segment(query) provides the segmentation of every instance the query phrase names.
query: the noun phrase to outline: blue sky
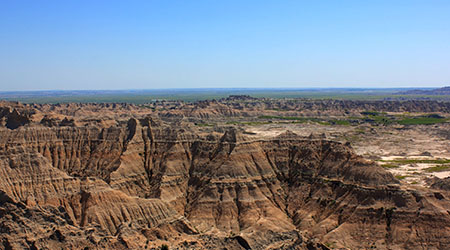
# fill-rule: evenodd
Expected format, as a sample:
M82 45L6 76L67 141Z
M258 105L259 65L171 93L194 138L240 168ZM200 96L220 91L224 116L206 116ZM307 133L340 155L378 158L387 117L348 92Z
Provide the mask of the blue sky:
M216 1L212 0L180 1L161 0L133 1L24 1L3 1L0 5L0 91L21 90L194 88L210 87L217 88L238 87L257 88L360 87L438 87L450 84L450 0L426 0L320 1Z

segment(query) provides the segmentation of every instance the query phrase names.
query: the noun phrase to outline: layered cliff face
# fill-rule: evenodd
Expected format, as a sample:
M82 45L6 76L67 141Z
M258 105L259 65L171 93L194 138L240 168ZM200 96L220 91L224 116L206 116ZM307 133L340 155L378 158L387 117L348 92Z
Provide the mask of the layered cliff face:
M107 128L94 126L52 127L40 125L0 130L0 249L103 249L135 249L154 248L164 244L180 249L324 249L338 247L357 249L365 248L390 249L447 249L450 245L450 205L448 191L409 190L400 186L395 178L379 166L356 155L350 146L328 140L306 138L287 132L269 140L251 140L231 127L223 133L200 134L181 121L166 123L147 117L127 119Z
M375 110L381 112L419 112L426 113L431 112L450 113L450 102L446 101L424 101L418 100L396 101L375 101L353 100L319 100L297 99L269 99L245 98L241 99L231 98L209 101L201 101L189 104L184 104L180 107L174 106L168 110L162 110L157 113L162 117L188 117L204 119L219 119L225 117L256 117L263 114L267 115L292 116L315 116L317 117L333 115L343 115L348 114L357 115L360 111Z

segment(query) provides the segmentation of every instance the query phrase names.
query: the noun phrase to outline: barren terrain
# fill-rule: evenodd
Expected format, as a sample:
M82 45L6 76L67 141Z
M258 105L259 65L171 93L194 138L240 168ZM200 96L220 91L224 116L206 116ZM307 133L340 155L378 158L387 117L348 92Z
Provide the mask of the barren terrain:
M0 249L157 249L166 244L171 249L449 249L450 242L450 102L428 100L384 101L324 100L254 98L247 96L232 96L222 99L187 103L179 101L160 101L139 105L122 103L86 104L25 104L3 101L0 106Z

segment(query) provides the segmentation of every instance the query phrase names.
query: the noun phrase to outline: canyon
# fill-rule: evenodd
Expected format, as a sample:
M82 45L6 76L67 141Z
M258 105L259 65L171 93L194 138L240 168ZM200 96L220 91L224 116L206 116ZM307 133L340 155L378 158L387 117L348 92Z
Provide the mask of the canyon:
M179 101L159 101L143 105L112 103L25 104L14 102L0 102L0 249L159 249L166 244L171 249L447 249L450 245L450 179L445 176L430 176L419 171L418 177L397 177L403 165L390 169L382 166L391 156L416 157L429 164L439 160L441 169L447 169L449 155L449 127L450 101L375 101L276 99L253 98L248 96L231 96L223 99L187 103ZM425 137L428 143L417 143Z

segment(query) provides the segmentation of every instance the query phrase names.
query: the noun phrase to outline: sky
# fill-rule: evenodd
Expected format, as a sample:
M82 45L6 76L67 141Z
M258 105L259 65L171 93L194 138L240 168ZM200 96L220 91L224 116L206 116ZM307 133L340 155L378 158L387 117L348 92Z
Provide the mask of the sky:
M31 90L133 89L176 88L252 88L373 87L378 88L401 87L438 87L450 85L450 0L378 0L366 1L336 0L306 1L272 0L219 1L211 0L179 1L171 0L119 1L107 0L27 1L15 0L0 2L0 91Z

